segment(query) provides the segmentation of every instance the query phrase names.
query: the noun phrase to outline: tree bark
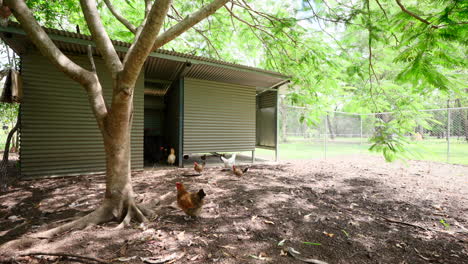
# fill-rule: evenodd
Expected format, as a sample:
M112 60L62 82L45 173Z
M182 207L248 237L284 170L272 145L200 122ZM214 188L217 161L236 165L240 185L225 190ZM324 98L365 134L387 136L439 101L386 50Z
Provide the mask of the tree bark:
M133 96L129 96L124 99L114 100L112 105L101 131L104 142L104 146L106 155L106 187L104 200L98 209L84 217L61 226L42 232L35 234L34 237L49 238L59 233L72 229L81 229L90 226L95 225L114 220L120 222L118 228L128 226L131 220L135 220L139 222L146 222L148 212L138 206L135 201L131 180L131 148L130 139L133 110ZM119 84L114 80L115 85ZM113 96L120 96L118 94ZM113 89L119 89L119 87Z
M17 118L17 121L15 125L8 134L4 149L3 158L0 164L0 190L2 191L6 191L7 187L7 175L8 171L7 170L8 166L10 143L14 134L18 129L19 125L19 118Z

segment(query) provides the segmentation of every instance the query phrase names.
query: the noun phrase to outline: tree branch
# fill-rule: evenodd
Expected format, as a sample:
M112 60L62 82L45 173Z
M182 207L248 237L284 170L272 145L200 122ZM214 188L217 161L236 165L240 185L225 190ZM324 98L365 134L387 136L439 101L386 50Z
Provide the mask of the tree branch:
M108 35L103 25L98 12L97 9L95 0L80 0L80 2L84 16L93 38L99 51L101 52L106 66L111 73L112 77L115 79L117 75L123 69L122 64Z
M388 21L388 17L387 14L385 10L379 1L380 0L375 0L381 10L384 14L385 17Z
M231 0L214 0L214 1L188 16L180 22L173 26L163 33L159 35L156 39L154 44L152 50L155 50L159 48L177 37L189 29L193 26L212 14L214 13L225 4Z
M432 23L427 20L422 18L414 13L406 9L402 4L400 0L395 0L396 2L399 6L402 11L406 13L420 21L426 24L431 26L431 28L436 29L441 27L439 26L433 25Z
M96 73L96 67L94 61L92 50L91 44L87 46L88 54L88 59L90 60L91 68L93 73Z
M99 127L104 131L104 121L107 115L108 111L108 107L103 97L102 92L102 86L101 86L98 78L91 45L88 45L87 49L88 51L88 58L90 62L92 73L95 80L94 84L89 87L88 96L88 101L90 102L93 111L97 119Z
M102 89L97 78L97 75L83 68L72 61L60 51L35 19L32 13L23 0L5 0L5 2L10 8L18 21L31 40L39 50L43 56L49 59L59 70L63 72L69 77L83 86L87 92L89 101L93 112L100 126L102 125L102 120L107 116L107 108L102 93Z
M72 79L85 86L89 85L93 80L91 72L86 70L72 61L59 50L40 25L38 24L33 15L23 0L5 0L4 2L12 11L15 17L21 25L23 29L28 35L31 40L41 53L51 61L59 70L63 72Z
M117 12L112 4L109 0L103 0L110 11L119 22L120 22L128 29L133 33L136 34L136 27L133 25L119 13Z
M209 38L205 35L203 31L196 28L197 27L192 27L193 31L194 30L200 35L204 38L207 43L214 51L219 60L221 57L218 51L214 45ZM175 17L171 15L168 15L168 17L178 22L182 19L181 15L179 13L176 8L172 5L171 4L171 8L178 17L178 18Z
M144 63L147 57L151 51L157 36L161 28L170 6L173 0L159 0L153 4L153 5L140 32L139 31L134 42L131 46L126 55L124 61L124 69L120 81L125 93L130 94L137 79Z
M145 0L145 18L147 17L151 9L152 5L152 0Z

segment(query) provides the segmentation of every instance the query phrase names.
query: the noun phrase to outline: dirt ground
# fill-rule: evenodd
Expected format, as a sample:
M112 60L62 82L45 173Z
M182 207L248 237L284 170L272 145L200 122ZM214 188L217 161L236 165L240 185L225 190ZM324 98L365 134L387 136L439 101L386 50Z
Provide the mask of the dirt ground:
M330 263L468 263L468 166L451 165L431 162L412 161L407 164L397 163L388 164L378 157L362 156L354 158L302 161L268 165L255 163L241 179L218 167L209 167L201 177L183 177L183 173L192 173L192 169L152 169L133 175L134 187L140 201L149 202L167 192L175 192L175 182L181 181L191 190L202 188L207 193L206 202L201 218L194 220L185 220L183 212L175 208L167 207L146 225L137 225L124 229L115 229L116 223L66 233L49 240L41 240L28 237L31 233L68 221L73 217L84 214L97 207L103 196L105 181L104 176L91 176L16 182L7 193L0 195L0 262L9 263L75 263L69 259L50 256L22 257L18 255L37 252L63 253L96 258L114 263L204 263L305 263L286 253L290 247L301 253L299 257L316 259Z

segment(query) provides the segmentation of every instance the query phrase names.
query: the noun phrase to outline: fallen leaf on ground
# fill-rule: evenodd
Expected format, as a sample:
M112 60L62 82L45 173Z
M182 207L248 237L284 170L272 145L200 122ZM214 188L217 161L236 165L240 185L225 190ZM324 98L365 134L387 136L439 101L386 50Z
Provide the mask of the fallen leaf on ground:
M231 246L227 245L225 246L219 246L222 248L229 249L233 249L234 250L238 248Z
M315 259L307 258L300 256L300 252L291 247L289 247L288 250L289 255L290 255L296 259L307 263L318 264L327 264L329 263L319 260Z
M349 233L345 230L344 229L340 230L347 236L345 237L349 237Z
M262 252L257 256L255 255L249 255L249 257L260 260L262 260L267 261L272 259L270 257L269 259L266 255L266 253Z
M321 243L307 242L303 242L304 244L309 245L314 245L318 246L322 244Z
M285 239L281 240L277 245L278 246L280 246L280 247L284 245L284 242L287 240Z
M185 240L185 231L180 232L177 236L177 238L180 242L181 241Z
M334 235L333 233L329 233L325 231L322 233L325 234L327 236L331 238L335 236Z
M182 257L185 255L185 252L179 255L178 253L174 253L170 255L163 257L156 258L150 257L146 258L140 257L140 259L144 262L152 264L159 264L166 263L166 262L181 258Z
M133 256L131 257L123 257L115 259L118 261L124 262L132 260L137 258L137 256Z

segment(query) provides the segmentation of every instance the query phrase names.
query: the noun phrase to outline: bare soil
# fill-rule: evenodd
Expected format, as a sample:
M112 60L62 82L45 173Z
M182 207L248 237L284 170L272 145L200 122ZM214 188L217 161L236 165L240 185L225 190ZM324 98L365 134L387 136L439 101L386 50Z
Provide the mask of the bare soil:
M52 227L97 208L105 190L105 176L89 176L14 182L8 192L0 195L0 263L75 263L68 258L49 256L22 257L18 255L37 252L62 253L98 258L113 263L141 263L145 260L160 263L304 263L285 253L290 246L307 258L313 258L332 263L468 263L468 166L416 161L388 164L378 157L361 156L353 158L303 161L275 164L255 164L242 178L238 178L228 171L221 171L221 166L209 167L200 177L183 177L184 174L194 173L192 169L150 169L133 175L134 188L140 201L150 202L162 194L175 191L175 182L182 181L192 192L202 188L207 194L205 207L200 219L187 221L179 209L166 207L149 223L116 230L116 223L66 233L48 240L43 240L27 237L36 231Z

